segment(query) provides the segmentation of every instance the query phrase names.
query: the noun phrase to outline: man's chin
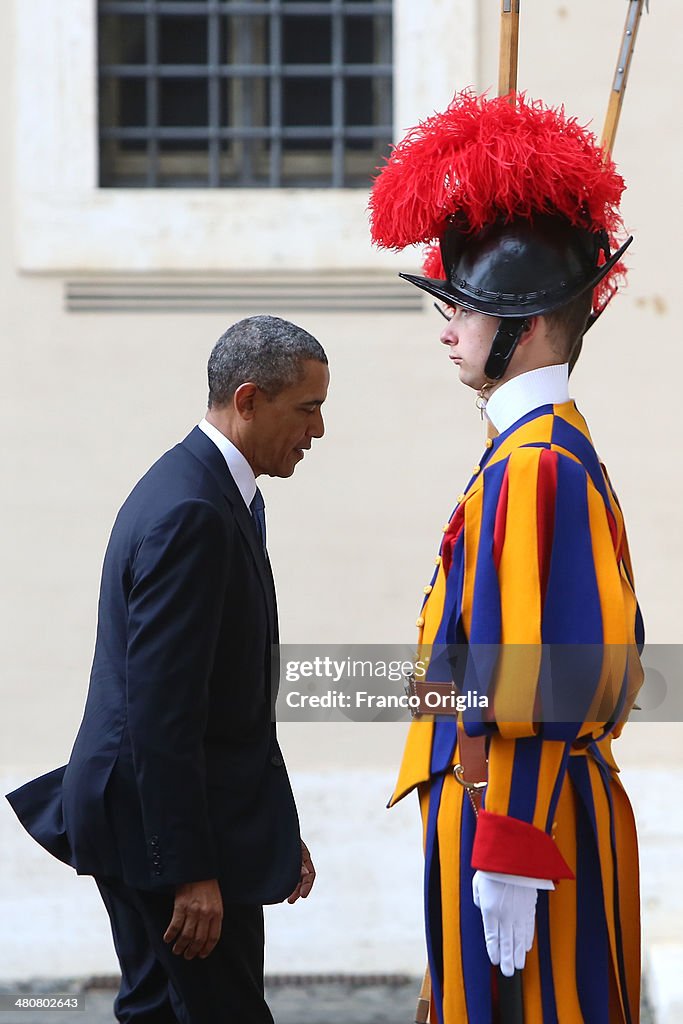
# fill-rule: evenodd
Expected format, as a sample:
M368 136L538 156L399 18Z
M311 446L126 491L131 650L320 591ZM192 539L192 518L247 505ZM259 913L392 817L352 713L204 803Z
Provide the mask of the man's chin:
M293 457L286 463L284 463L268 472L269 476L283 479L291 477L293 475L296 468L303 458L303 454L298 457Z
M480 391L486 380L486 378L479 374L477 374L461 366L459 369L459 378L461 383L470 388L476 391Z

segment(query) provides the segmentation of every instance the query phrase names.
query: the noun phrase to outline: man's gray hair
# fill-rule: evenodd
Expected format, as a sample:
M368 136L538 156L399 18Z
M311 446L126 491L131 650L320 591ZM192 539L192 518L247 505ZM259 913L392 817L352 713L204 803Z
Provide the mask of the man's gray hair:
M214 346L208 361L209 407L222 407L229 403L238 387L247 382L253 383L271 397L300 381L305 373L302 364L305 360L315 360L327 365L328 361L322 346L311 334L289 321L270 315L257 315L242 320L227 329Z

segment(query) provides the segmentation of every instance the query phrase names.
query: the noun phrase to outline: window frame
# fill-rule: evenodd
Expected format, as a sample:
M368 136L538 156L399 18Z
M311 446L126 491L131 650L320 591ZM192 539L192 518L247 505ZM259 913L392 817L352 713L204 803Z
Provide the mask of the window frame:
M392 132L390 115L393 74L390 39L383 29L392 12L393 0L308 0L304 3L281 0L171 0L97 0L98 15L109 30L98 58L100 104L99 153L107 156L107 165L100 169L100 187L191 187L191 181L183 180L183 144L194 141L194 154L187 153L185 178L197 178L196 187L359 187L356 178L364 179L384 153ZM186 128L164 125L162 91L175 80L198 83L207 104L203 121ZM329 89L329 123L299 125L287 120L287 89L314 80ZM325 23L329 31L329 52L325 61L300 63L287 57L287 28L311 17ZM200 24L204 58L163 63L163 34L158 17L179 23L188 18ZM347 19L376 19L374 61L344 63ZM115 42L118 17L134 18L145 42L144 59L126 63ZM345 114L345 98L355 81L369 80L373 98L373 122L352 123ZM144 115L136 128L116 121L117 95L125 82L137 82ZM244 92L249 101L237 120L230 124L224 121L226 104ZM169 170L176 166L176 182ZM230 55L223 48L229 39ZM137 179L128 185L126 175Z
M373 249L368 237L366 188L100 188L98 184L97 75L97 0L14 0L17 63L15 75L15 176L17 200L15 230L18 269L29 273L206 272L301 270L382 269L405 267L406 257ZM455 89L477 83L477 17L475 0L394 0L393 29L394 75L394 136L433 110L445 106ZM448 47L435 45L446 37L453 41Z

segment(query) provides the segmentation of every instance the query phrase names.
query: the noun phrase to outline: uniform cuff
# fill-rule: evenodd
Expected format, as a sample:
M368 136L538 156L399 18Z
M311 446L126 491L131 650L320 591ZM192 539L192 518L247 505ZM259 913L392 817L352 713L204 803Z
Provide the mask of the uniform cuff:
M519 819L481 810L479 814L473 848L471 864L473 869L557 881L563 878L571 879L575 877L550 836L540 829Z

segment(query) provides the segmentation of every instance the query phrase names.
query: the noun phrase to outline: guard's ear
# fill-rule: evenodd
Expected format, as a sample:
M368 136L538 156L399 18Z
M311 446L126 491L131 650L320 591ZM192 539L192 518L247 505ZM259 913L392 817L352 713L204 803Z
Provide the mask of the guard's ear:
M523 323L523 329L518 344L523 345L529 341L534 335L536 333L539 317L534 316L525 319Z

